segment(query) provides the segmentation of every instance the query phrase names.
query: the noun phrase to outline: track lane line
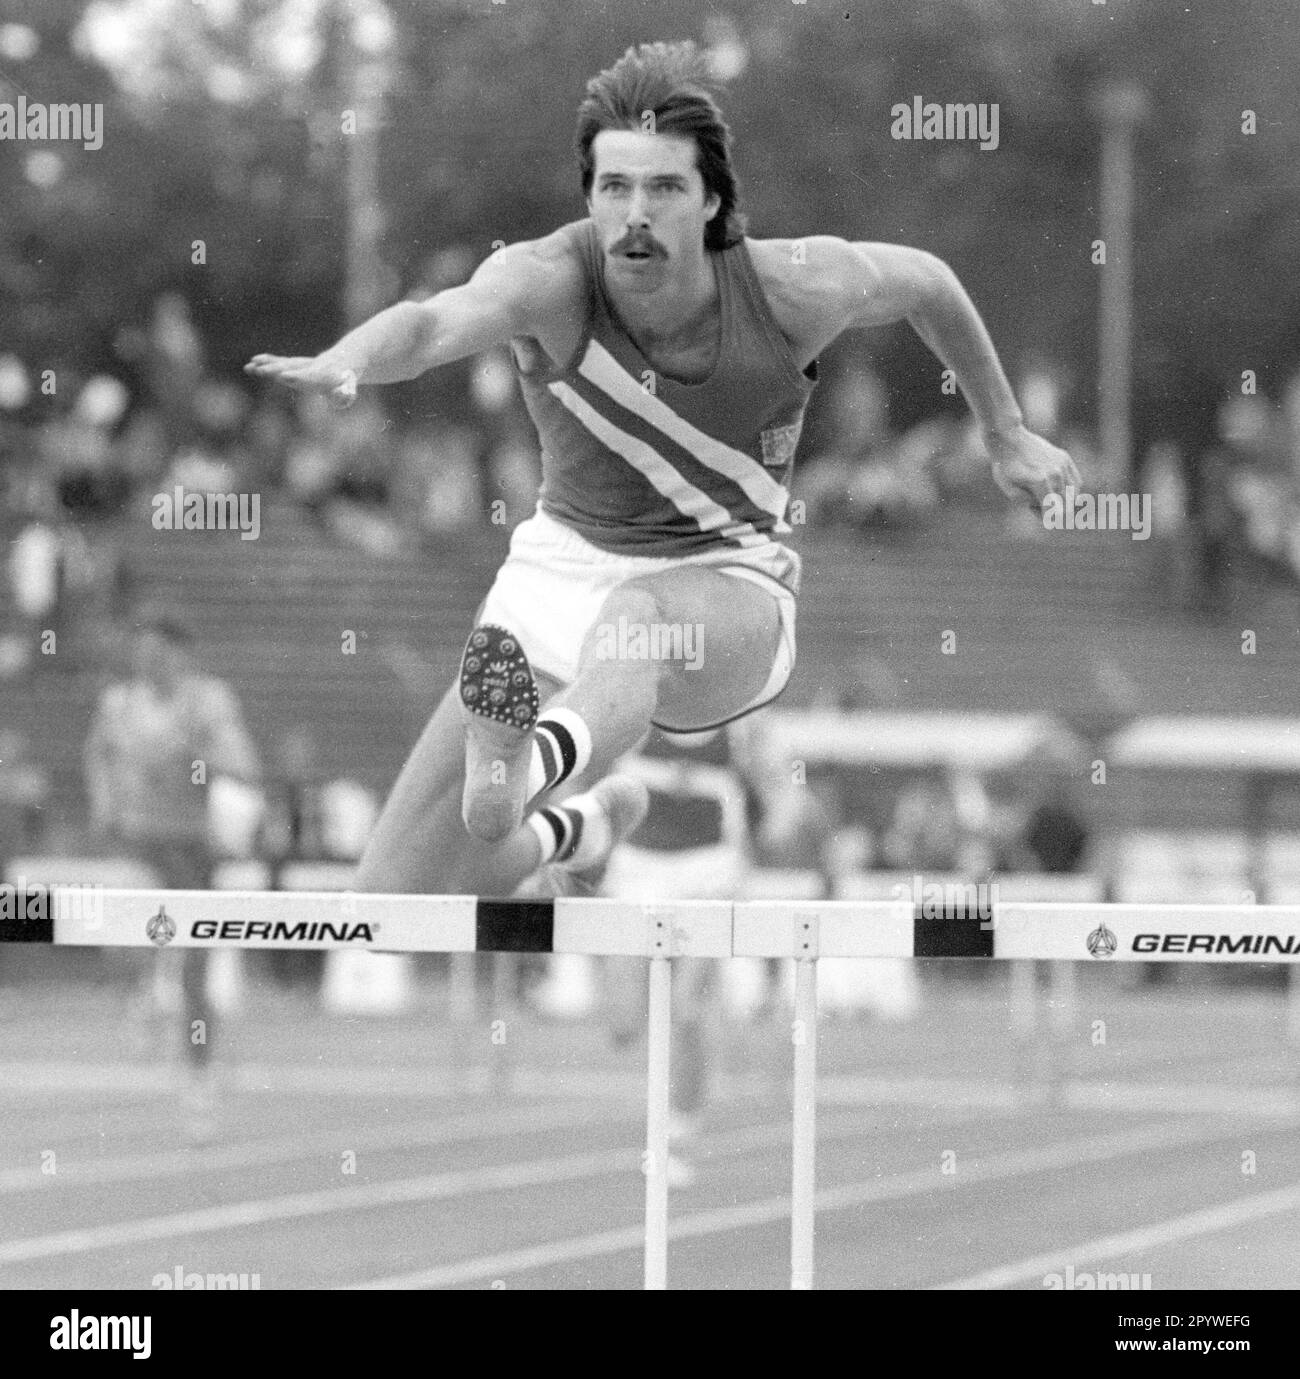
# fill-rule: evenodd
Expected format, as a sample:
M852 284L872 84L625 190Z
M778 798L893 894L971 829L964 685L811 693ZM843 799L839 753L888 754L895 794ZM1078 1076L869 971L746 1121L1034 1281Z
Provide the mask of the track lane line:
M478 1139L606 1124L615 1125L638 1118L632 1111L622 1116L602 1107L585 1113L548 1106L528 1106L512 1111L460 1114L367 1131L304 1132L295 1136L113 1158L78 1163L59 1158L57 1174L44 1173L39 1167L0 1169L0 1194L143 1180L288 1163L349 1150L376 1152L393 1149L430 1147Z
M107 1224L0 1243L0 1266L141 1243L352 1211L458 1198L472 1194L575 1181L612 1174L639 1172L642 1146L634 1146L425 1175L370 1184L338 1187ZM699 1147L720 1153L749 1151L787 1142L790 1126L783 1120L699 1137ZM877 1127L874 1120L859 1113L827 1118L825 1137L865 1134Z
M954 1281L934 1286L933 1291L999 1289L1084 1262L1101 1261L1225 1230L1245 1222L1300 1209L1300 1183L1259 1196L1221 1204L1124 1232L1102 1237L1068 1248L1038 1255Z
M877 1202L893 1201L984 1182L1102 1162L1152 1150L1211 1142L1241 1134L1240 1123L1190 1126L1182 1120L1104 1136L1067 1141L1032 1150L994 1154L963 1167L960 1176L942 1180L934 1167L822 1190L815 1195L815 1209L820 1212L838 1211ZM352 1289L383 1290L447 1288L481 1279L582 1260L640 1247L644 1240L644 1225L637 1225L519 1249L352 1285ZM692 1213L669 1221L668 1239L679 1240L768 1225L790 1218L790 1195L785 1194L750 1203Z

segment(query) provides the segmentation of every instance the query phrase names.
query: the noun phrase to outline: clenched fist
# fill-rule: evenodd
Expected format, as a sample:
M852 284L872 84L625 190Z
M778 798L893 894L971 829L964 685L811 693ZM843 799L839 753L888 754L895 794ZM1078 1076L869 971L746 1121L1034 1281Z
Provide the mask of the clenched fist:
M1021 426L1009 432L985 432L984 439L991 459L993 477L1004 494L1011 499L1028 498L1037 509L1050 493L1063 495L1066 485L1081 488L1081 478L1077 467L1067 452Z

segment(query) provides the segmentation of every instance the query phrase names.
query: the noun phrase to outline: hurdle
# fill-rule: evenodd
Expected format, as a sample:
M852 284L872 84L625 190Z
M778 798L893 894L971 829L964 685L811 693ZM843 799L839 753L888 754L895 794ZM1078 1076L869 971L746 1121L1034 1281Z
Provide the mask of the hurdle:
M973 915L954 905L939 913L908 898L878 901L682 901L642 904L599 899L497 900L468 896L423 896L320 892L94 890L54 885L7 896L0 914L0 941L98 947L265 948L353 948L393 952L567 953L647 958L649 965L644 1286L648 1290L666 1289L669 1228L667 1183L672 962L679 957L781 958L795 961L790 1279L793 1290L811 1290L814 1280L817 1030L817 961L822 958L928 958L1114 962L1300 962L1300 905L1170 905L1005 901Z

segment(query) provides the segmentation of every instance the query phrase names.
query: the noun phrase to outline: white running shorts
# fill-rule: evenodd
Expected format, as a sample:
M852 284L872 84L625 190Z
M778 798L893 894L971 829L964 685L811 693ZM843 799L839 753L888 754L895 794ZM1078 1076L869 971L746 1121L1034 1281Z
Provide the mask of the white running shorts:
M539 509L512 533L510 549L478 617L478 621L496 623L517 634L533 669L567 686L576 678L582 644L610 591L630 579L695 564L706 565L732 577L746 579L768 590L777 603L782 633L769 679L754 700L725 721L731 721L770 703L784 690L795 665L795 598L801 563L795 553L774 540L752 548L722 548L676 557L631 556L605 551ZM710 724L676 731L700 731L721 725Z

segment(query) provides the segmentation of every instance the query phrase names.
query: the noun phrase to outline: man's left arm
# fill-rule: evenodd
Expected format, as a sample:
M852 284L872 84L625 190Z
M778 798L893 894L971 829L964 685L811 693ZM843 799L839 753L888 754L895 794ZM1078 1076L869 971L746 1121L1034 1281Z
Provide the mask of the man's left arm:
M1025 428L1021 411L983 322L955 273L940 259L926 251L883 243L853 243L821 237L809 242L808 263L818 265L822 289L828 292L845 329L886 325L905 319L947 368L952 370L979 424L991 460L994 480L1009 498L1026 497L1039 504L1050 493L1061 493L1066 485L1080 486L1079 472L1068 453Z

